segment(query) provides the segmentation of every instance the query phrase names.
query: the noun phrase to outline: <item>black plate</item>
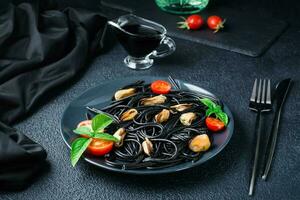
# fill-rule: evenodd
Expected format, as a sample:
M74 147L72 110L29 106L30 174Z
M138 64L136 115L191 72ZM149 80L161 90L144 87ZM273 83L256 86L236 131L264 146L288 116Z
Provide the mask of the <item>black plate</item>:
M111 98L115 92L121 87L139 80L144 80L149 83L157 79L166 80L168 79L164 77L140 77L139 78L133 77L118 80L110 81L88 90L71 102L64 112L61 121L61 134L66 145L70 148L71 142L77 136L72 131L77 124L85 118L86 106L101 108L110 103ZM197 162L186 162L170 167L159 169L123 169L117 168L107 165L102 157L83 157L86 161L98 167L117 172L133 174L159 174L179 171L198 166L212 158L220 152L228 143L232 137L234 126L234 122L232 114L226 105L224 103L224 110L229 117L229 123L226 129L222 132L213 134L213 148L206 152ZM212 96L216 96L211 93L197 86L177 80L183 90L187 90Z

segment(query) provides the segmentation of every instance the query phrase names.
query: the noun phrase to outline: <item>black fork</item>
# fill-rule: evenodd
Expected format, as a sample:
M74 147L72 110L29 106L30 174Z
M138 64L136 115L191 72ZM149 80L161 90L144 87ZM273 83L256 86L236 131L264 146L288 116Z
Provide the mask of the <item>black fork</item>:
M256 78L255 80L250 100L249 107L252 111L257 112L255 126L256 144L254 158L252 171L250 184L249 189L249 196L252 196L254 188L257 171L258 159L260 150L261 130L261 121L260 117L262 112L267 112L271 111L272 107L271 100L271 86L269 78L268 80L264 79L264 80L259 79L259 83ZM258 86L257 87L257 82L258 82Z

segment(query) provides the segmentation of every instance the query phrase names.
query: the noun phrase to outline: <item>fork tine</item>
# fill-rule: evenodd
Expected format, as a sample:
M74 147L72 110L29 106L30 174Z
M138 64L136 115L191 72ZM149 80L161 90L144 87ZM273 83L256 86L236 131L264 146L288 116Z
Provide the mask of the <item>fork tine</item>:
M176 89L178 89L179 91L180 87L174 78L170 75L169 74L168 78L171 83L175 88Z
M271 104L271 88L270 79L268 79L267 93L266 100L266 104Z
M266 94L265 96L266 88L266 79L263 79L262 95L261 102L263 104L265 104L265 98Z
M252 94L250 100L251 102L255 102L256 100L256 98L257 94L256 96L257 84L257 80L256 78L253 86Z
M256 103L260 103L261 101L261 81L262 83L261 79L259 79L258 90L257 96Z

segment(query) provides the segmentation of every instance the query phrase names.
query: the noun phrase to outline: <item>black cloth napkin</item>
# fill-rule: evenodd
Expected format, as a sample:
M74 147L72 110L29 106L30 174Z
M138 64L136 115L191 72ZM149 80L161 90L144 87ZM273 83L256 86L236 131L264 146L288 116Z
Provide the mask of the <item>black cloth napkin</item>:
M29 2L1 2L0 5L0 190L10 190L19 189L27 187L42 167L47 155L45 149L18 131L10 127L13 123L22 119L34 108L52 97L61 86L67 83L86 67L86 63L103 48L102 42L106 24L106 18L101 14L79 9L69 8L62 10L56 9L52 1L38 0L34 0Z

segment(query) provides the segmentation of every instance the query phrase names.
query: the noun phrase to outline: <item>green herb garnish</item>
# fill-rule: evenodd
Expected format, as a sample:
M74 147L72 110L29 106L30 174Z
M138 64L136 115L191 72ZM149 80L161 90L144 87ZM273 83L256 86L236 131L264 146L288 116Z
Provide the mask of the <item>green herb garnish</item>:
M94 132L100 131L107 127L108 126L113 122L113 120L110 116L103 114L99 114L95 116L92 120L92 128Z
M101 139L105 140L109 140L115 142L119 142L119 140L115 137L109 134L105 133L96 133L93 138Z
M75 133L81 135L86 135L92 137L93 137L93 131L91 130L92 129L86 126L83 126L79 127L72 131Z
M92 141L92 138L78 138L72 142L71 149L71 163L73 167L74 167L88 146Z
M89 138L78 138L73 141L71 147L71 160L72 166L75 166L79 159L92 141L94 139L92 138L107 140L115 142L119 142L119 140L115 137L109 134L103 132L103 130L113 122L113 119L109 116L105 114L97 114L92 120L92 125L91 127L85 126L83 126L76 128L73 132L80 135L84 135L88 137Z
M225 125L225 126L227 125L229 120L227 115L226 113L222 111L222 109L220 105L218 105L211 100L207 98L202 98L204 99L200 99L201 102L209 108L206 111L206 116L208 117L214 114L216 118L223 122Z

